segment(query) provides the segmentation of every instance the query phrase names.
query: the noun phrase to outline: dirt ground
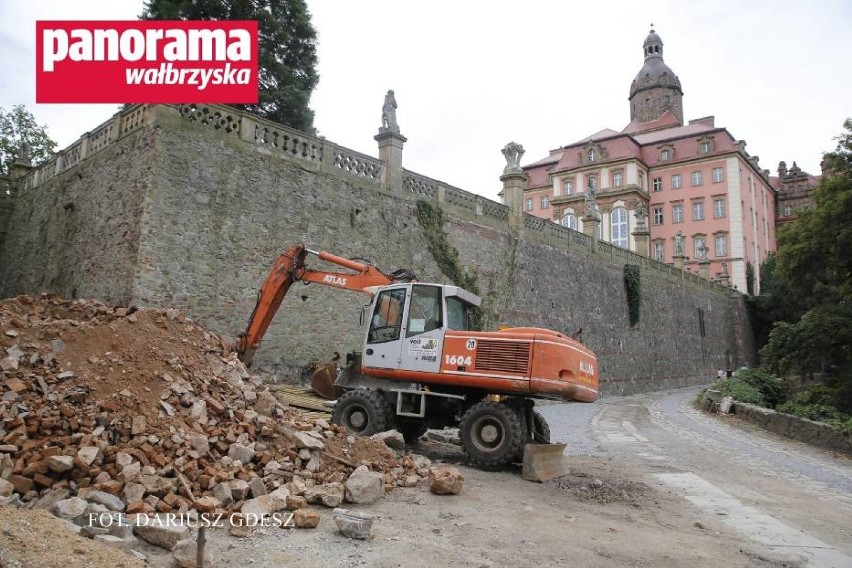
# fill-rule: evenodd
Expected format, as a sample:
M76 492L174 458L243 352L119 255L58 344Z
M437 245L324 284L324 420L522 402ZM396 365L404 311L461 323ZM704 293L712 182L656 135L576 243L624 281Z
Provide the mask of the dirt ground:
M413 488L397 488L372 505L347 507L377 516L370 541L347 540L337 532L330 509L317 506L321 519L318 529L259 529L247 538L232 537L226 528L208 531L210 566L385 567L447 566L451 567L584 566L599 567L797 567L798 563L772 553L726 527L722 519L700 511L679 494L657 483L650 466L628 454L568 457L569 474L544 484L521 480L519 469L489 473L466 467L457 446L422 443L413 450L433 458L448 458L466 477L461 495L440 496L430 493L426 478ZM0 406L11 425L18 424L3 440L17 467L41 460L40 447L54 445L73 456L77 430L91 431L96 413L105 413L111 424L141 414L147 418L148 434L184 429L218 435L238 427L250 434L256 431L225 416L200 424L187 425L179 415L181 403L170 385L182 381L210 400L218 396L223 407L249 408L245 392L229 382L228 377L247 388L238 375L232 378L222 358L220 340L171 310L157 312L113 310L92 302L71 303L48 297L0 301L0 348L8 354L3 373L8 387ZM0 567L131 566L134 560L120 552L71 533L62 522L45 512L0 506ZM326 436L329 450L387 473L397 462L344 437ZM146 555L151 566L175 566L170 552L140 542L133 547ZM223 449L212 448L208 465L221 474ZM160 409L163 398L169 396L176 413L173 418ZM164 443L160 453L172 461L178 450ZM344 466L323 462L323 478ZM23 420L43 419L24 433ZM127 427L121 443L132 441ZM27 447L8 446L19 439ZM288 408L281 419L292 417Z
M397 489L374 504L342 506L376 515L371 541L350 540L338 534L329 509L322 509L319 527L313 530L259 529L247 538L232 538L224 528L207 532L211 566L235 566L272 567L283 566L352 568L362 566L381 568L433 566L489 568L526 566L641 567L799 567L799 563L766 551L726 528L719 519L709 518L695 509L686 500L656 484L640 464L594 457L569 457L570 474L543 484L522 480L519 471L486 472L458 465L466 479L461 495L437 496L424 487ZM144 549L154 566L170 566L171 558L158 549Z

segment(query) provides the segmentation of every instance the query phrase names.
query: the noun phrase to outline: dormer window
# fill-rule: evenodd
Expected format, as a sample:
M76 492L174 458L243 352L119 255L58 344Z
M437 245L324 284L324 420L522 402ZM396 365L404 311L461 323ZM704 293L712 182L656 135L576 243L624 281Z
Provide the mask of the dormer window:
M588 152L587 157L589 162L594 162L596 158L595 150L593 148L588 150Z
M698 146L699 154L708 154L714 152L714 145L713 141L711 137L705 137L698 140L699 148Z
M661 151L660 156L660 160L662 161L666 161L670 160L670 151L669 149L665 149Z

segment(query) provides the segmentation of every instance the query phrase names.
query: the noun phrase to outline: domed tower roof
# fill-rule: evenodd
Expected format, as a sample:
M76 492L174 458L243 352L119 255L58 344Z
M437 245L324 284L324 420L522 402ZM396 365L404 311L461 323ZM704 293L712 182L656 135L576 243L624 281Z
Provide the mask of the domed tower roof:
M680 81L673 71L663 61L663 43L661 37L654 31L653 25L643 44L644 65L631 83L629 99L631 103L631 120L638 120L644 122L657 119L667 110L674 112L682 123L682 112L677 112L681 105L680 98L683 93ZM641 100L634 101L637 95L647 91L652 91L643 96Z

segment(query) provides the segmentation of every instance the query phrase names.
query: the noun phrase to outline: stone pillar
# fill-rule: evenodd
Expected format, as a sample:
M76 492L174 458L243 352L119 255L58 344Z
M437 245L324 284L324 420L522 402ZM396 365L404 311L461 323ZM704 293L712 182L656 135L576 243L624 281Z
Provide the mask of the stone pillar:
M674 255L673 257L674 265L678 270L682 270L684 266L685 256L683 255Z
M650 257L650 230L646 227L638 227L631 233L634 237L636 249L635 253L646 257Z
M596 252L598 239L599 228L601 223L600 216L586 215L582 217L583 227L583 232L590 237L590 252Z
M705 258L701 258L698 263L698 273L701 278L709 280L710 278L709 270L710 266L710 260Z
M403 146L407 139L400 133L400 129L396 116L397 104L393 90L388 90L382 107L381 125L378 134L373 138L378 142L379 150L379 158L384 162L380 180L382 188L388 191L402 192L403 178L402 155Z
M721 272L718 277L718 283L726 287L730 285L730 276L727 269L727 263L723 261L721 268Z
M379 158L383 161L384 165L381 176L381 184L383 189L391 191L402 191L403 170L402 163L402 157L403 145L408 139L399 133L383 127L374 138L378 143L379 149Z
M501 150L507 163L500 178L504 188L500 194L504 204L510 208L509 222L512 227L519 228L523 227L523 195L527 177L520 166L520 160L525 151L521 145L511 141Z

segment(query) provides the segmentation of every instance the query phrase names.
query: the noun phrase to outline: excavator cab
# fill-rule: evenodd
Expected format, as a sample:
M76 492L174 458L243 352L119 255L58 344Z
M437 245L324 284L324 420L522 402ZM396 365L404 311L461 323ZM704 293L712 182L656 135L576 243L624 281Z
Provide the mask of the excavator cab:
M431 372L439 371L445 332L449 330L467 331L470 326L472 309L480 305L481 299L465 290L455 286L419 283L407 283L384 287L378 291L372 304L372 310L364 341L362 364L366 367Z

